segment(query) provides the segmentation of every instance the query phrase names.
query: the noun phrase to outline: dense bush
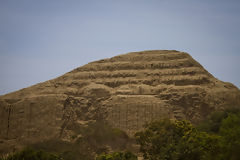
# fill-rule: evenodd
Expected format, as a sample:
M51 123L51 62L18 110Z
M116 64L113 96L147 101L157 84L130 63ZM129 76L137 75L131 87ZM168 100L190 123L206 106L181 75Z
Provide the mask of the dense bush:
M221 151L217 156L219 160L227 160L225 159L232 160L239 160L240 158L240 110L235 108L236 109L229 109L224 111L220 111L212 113L205 121L201 123L197 126L199 130L207 132L209 134L214 134L220 136L220 145Z
M224 160L224 159L233 160L239 160L240 158L240 112L236 113L230 113L226 118L222 120L218 135L219 134L222 138L221 139L221 144L222 150L223 152L219 155L221 155L220 158Z
M100 122L89 123L87 127L82 127L78 129L75 129L75 133L77 134L81 134L82 136L82 138L78 140L80 141L85 141L95 149L97 149L100 147L98 146L103 146L107 145L108 146L112 146L110 147L117 150L121 150L126 149L126 147L130 140L127 134L121 130L116 128L112 128L112 127L103 122L99 121Z
M216 112L210 115L205 121L194 126L188 121L183 120L181 121L161 120L150 123L143 131L136 133L135 137L140 146L140 151L142 152L145 159L154 160L240 160L240 110L228 110L226 111ZM109 154L102 154L100 153L106 153L110 150L124 150L131 139L122 131L118 129L114 129L109 126L104 124L101 121L96 123L90 123L88 126L80 128L75 128L75 136L73 136L74 142L65 142L58 139L47 141L30 146L36 150L26 149L4 158L0 158L0 160L82 160L91 160L96 157L96 160L137 160L136 156L130 152L116 152ZM97 153L102 155L96 156ZM57 153L58 155L52 154Z
M178 121L162 120L153 122L148 125L144 131L139 132L135 135L137 140L140 145L140 150L143 154L145 159L156 160L209 160L240 160L240 110L233 110L229 110L218 112L212 114L203 122L194 127L190 122L186 121Z
M217 111L210 114L205 120L195 126L199 129L199 130L204 131L208 133L218 134L221 126L222 125L222 121L227 118L230 114L236 114L240 113L240 110L236 108L232 108L234 109L230 109L223 111Z
M62 159L58 156L54 154L46 152L39 150L35 150L27 148L28 149L25 149L21 151L4 158L0 158L0 160L60 160Z
M195 128L193 126L190 122L186 121L181 121L159 120L161 121L156 121L152 123L147 127L145 131L139 132L136 135L137 140L140 145L140 151L142 152L145 159L156 160L197 160L210 159L215 153L213 152L218 151L218 136L213 136L208 134L204 132L200 132Z
M95 159L98 160L137 160L137 156L130 152L116 152L109 154L104 154L100 155Z
M58 139L54 139L34 144L31 147L35 149L58 153L65 160L93 160L96 154L107 153L109 149L116 150L121 150L125 149L130 140L126 133L118 129L113 128L106 124L102 122L92 122L85 126L75 126L71 129L75 132L71 139L74 141L70 142L62 141Z

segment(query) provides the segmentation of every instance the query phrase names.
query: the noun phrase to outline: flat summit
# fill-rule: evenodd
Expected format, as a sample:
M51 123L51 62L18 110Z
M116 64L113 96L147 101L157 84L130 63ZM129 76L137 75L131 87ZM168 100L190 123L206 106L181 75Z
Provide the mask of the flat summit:
M153 120L162 118L177 119L187 119L195 123L202 120L213 111L226 109L240 106L240 90L232 84L220 81L213 76L207 71L187 53L171 50L154 50L152 51L133 52L89 63L59 77L0 97L0 146L10 146L13 148L20 144L23 145L53 138L58 138L65 141L71 141L74 128L82 125L86 125L89 121L103 121L116 128L120 128L130 135L134 134L136 131L141 130L144 124Z

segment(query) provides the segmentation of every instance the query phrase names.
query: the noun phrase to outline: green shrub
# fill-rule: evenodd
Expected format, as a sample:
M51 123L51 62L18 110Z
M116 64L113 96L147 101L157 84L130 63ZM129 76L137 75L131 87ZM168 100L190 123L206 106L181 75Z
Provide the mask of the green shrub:
M221 142L223 152L221 153L221 157L222 159L235 160L239 160L240 158L240 112L236 113L231 113L224 119L223 119L219 130L219 134L222 138Z
M60 160L62 159L58 156L54 154L46 152L39 150L35 150L27 148L28 149L25 149L21 151L8 156L9 157L4 158L0 158L0 160Z
M137 160L137 156L130 152L115 152L113 153L109 154L105 154L99 155L97 158L96 156L96 160Z
M235 108L228 109L224 111L217 111L212 113L203 121L196 126L199 130L204 131L210 133L218 134L221 126L222 121L227 118L229 114L236 114L240 113L240 111L237 107Z
M119 129L113 128L105 123L100 121L99 122L89 123L88 126L82 127L74 130L76 134L81 134L82 136L82 138L77 142L81 143L83 141L87 142L94 150L96 150L100 147L98 146L112 146L110 147L116 150L121 150L126 149L127 144L131 141L130 140L127 134L123 131Z
M240 158L240 110L235 108L236 109L229 109L224 111L216 112L212 113L204 122L200 123L197 127L201 130L206 132L209 134L214 134L220 137L219 141L220 143L220 152L216 157L220 160L227 160L225 159L232 160L239 160Z
M90 160L94 159L96 154L100 154L104 152L107 153L109 149L116 150L121 150L126 149L126 147L130 142L130 140L126 133L118 129L112 128L108 125L101 121L99 122L93 122L89 123L85 126L76 126L72 128L74 132L73 136L71 138L75 141L71 142L62 141L58 139L53 139L45 141L31 145L31 147L35 149L47 151L57 153L65 160Z
M190 122L186 121L179 121L161 120L150 123L144 131L136 133L137 140L140 145L140 151L142 152L145 159L156 160L202 160L206 160L215 159L213 158L219 151L219 146L218 142L219 138L218 136L211 135L204 132L199 132Z

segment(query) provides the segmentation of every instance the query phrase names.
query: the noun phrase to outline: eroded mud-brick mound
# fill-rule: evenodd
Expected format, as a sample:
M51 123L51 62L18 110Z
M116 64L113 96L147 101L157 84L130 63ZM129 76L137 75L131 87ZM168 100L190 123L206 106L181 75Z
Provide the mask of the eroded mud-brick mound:
M145 123L155 119L163 118L178 119L188 119L194 123L201 120L213 111L240 106L240 90L231 84L223 82L215 78L188 54L183 52L163 50L151 51L135 52L93 62L78 68L55 79L44 82L0 97L0 146L14 146L17 144L24 144L37 142L53 138L57 138L66 141L71 141L75 129L83 125L87 125L88 121L101 120L105 121L114 127L119 128L125 131L130 135L141 129Z

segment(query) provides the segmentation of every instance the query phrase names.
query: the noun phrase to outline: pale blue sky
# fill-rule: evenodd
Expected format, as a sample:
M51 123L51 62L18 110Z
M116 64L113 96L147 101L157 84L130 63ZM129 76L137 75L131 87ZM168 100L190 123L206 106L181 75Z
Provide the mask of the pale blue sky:
M197 1L193 0L0 0L0 95L20 89L41 82L57 77L75 68L92 61L111 57L120 54L134 51L162 49L171 49L188 52L218 79L231 82L240 87L240 0L201 0Z

